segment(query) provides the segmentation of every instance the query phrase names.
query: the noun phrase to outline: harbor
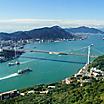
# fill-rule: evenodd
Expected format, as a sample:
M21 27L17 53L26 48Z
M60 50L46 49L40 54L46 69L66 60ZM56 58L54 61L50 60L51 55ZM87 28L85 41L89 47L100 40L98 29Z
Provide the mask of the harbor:
M87 59L87 57L85 56L64 55L50 54L39 52L28 52L30 51L23 53L19 58L9 61L2 63L0 63L0 92L9 91L9 90L18 89L24 88L32 86L39 84L51 83L59 81L71 76L78 72L79 69L83 67L84 63L86 63ZM42 50L54 52L63 52L68 53L72 50L73 50L88 46L88 45L93 43L95 47L102 51L102 53L104 52L103 47L101 44L104 42L100 36L91 36L87 38L89 39L84 40L70 41L66 41L66 40L59 42L54 42L46 43L48 42L40 43L36 42L24 45L24 50ZM32 69L32 72L26 73L22 75L18 75L14 73L17 73L19 69L20 70L26 69L28 67ZM14 63L15 61L19 61L20 63L20 65L7 66L9 62ZM45 60L39 60L39 58L42 58L54 60L64 60L64 62ZM80 54L87 54L87 50L83 51L79 51ZM70 63L70 61L77 62L82 62L83 64ZM96 40L101 42L96 43L93 42ZM34 57L32 58L25 58L27 57ZM93 47L91 50L92 53L93 49ZM33 48L36 47L35 49ZM54 65L54 69L53 67Z

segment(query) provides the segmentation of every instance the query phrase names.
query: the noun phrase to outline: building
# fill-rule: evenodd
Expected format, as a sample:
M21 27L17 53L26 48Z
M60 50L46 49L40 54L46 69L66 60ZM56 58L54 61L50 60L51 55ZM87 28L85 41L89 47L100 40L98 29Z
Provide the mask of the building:
M48 86L49 89L54 89L56 87L54 86Z
M38 93L42 94L46 94L50 91L46 90L45 91L41 91Z
M100 70L95 68L91 68L91 72L90 70L91 75L93 75L93 77L102 76L103 76L103 74L104 72Z
M12 98L20 95L19 91L17 90L13 90L11 91L0 93L0 100L2 100Z

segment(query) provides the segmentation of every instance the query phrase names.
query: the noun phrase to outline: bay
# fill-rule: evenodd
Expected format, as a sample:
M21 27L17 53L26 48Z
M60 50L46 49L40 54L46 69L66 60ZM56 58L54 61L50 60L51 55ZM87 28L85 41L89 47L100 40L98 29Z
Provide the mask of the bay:
M16 89L26 88L29 87L39 84L43 84L56 82L62 80L75 74L80 68L84 66L83 64L70 63L66 62L61 62L49 60L39 60L37 59L23 58L27 56L40 58L44 58L56 60L60 60L78 62L87 62L87 57L70 55L57 55L53 54L39 53L38 53L29 52L25 53L17 59L22 63L20 65L16 66L8 66L8 63L10 62L0 63L0 92ZM27 44L24 49L35 50L42 50L62 52L76 52L75 50L80 53L84 53L87 54L87 49L83 51L83 50L78 50L80 48L85 47L91 44L95 44L94 45L92 48L91 53L97 54L99 55L103 54L104 52L104 40L102 40L103 35L96 34L98 35L91 35L87 38L89 39L83 40L69 41L53 42L35 43ZM27 68L28 67L32 69L32 72L23 74L24 75L17 75L18 70ZM94 50L95 48L95 52ZM35 47L37 48L34 48ZM101 51L101 54L100 53Z

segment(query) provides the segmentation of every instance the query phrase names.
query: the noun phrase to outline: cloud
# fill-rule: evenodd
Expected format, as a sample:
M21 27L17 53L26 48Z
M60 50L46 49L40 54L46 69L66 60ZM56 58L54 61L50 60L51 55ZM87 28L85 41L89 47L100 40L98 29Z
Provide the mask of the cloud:
M28 30L36 28L44 27L49 26L58 25L62 27L76 27L86 25L84 26L99 27L104 27L104 21L90 20L63 20L59 19L61 20L57 19L59 20L55 19L57 20L52 19L54 20L50 19L10 19L8 20L0 20L0 31L9 32L19 31L24 30Z

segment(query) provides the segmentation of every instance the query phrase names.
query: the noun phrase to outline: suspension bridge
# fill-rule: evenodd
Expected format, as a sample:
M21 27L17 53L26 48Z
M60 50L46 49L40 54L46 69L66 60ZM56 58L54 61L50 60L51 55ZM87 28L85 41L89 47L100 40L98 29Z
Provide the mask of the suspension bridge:
M73 61L69 60L71 61L62 60L58 59L53 59L42 57L27 56L22 56L22 58L26 58L40 60L52 61L63 62L69 63L82 64L89 64L90 62L90 58L96 58L101 55L103 55L103 52L102 52L95 48L95 50L100 54L95 55L97 54L92 54L91 52L93 45L92 43L91 45L77 49L71 50L70 49L68 53L68 51L66 52L60 52L54 51L40 50L25 49L17 49L16 47L13 49L11 49L3 48L3 50L13 51L14 50L16 56L16 52L25 52L40 53L52 54L59 55L65 55L69 56L67 55L78 56L87 57L87 62Z

